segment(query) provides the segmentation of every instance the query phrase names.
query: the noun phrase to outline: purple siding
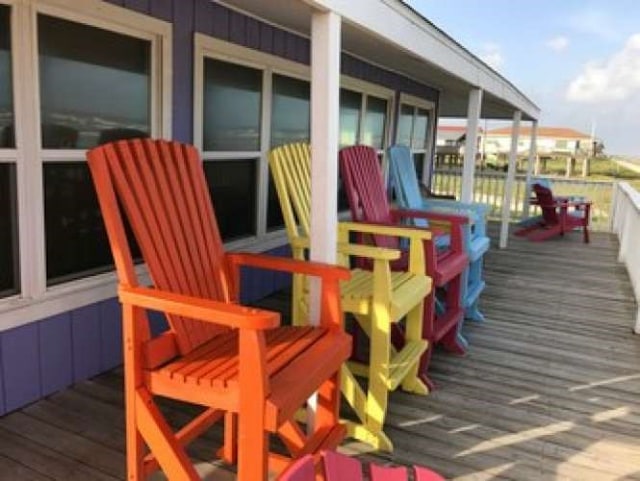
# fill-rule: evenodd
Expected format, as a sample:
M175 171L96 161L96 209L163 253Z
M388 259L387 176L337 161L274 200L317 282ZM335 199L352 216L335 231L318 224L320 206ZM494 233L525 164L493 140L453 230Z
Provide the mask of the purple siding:
M173 6L173 108L173 136L176 141L191 142L193 137L193 116L192 112L193 98L193 84L192 80L193 64L194 7L194 0L189 1L174 1Z
M43 396L53 393L70 385L73 381L72 329L71 324L71 317L69 313L64 313L38 322L39 336L39 358L41 377L41 391Z
M0 341L0 346L2 354L2 366L4 381L4 397L6 411L11 411L36 400L41 396L40 383L39 338L38 325L34 323L22 327L3 332Z
M80 381L96 375L101 372L101 340L100 317L100 303L97 303L77 309L71 312L73 367L74 381Z
M150 13L150 3L152 3L152 0L125 0L123 5L127 8L138 12L147 14Z
M123 348L122 341L122 322L121 307L116 298L104 301L99 304L100 332L100 354L101 352L100 367L101 371L108 370L122 363Z

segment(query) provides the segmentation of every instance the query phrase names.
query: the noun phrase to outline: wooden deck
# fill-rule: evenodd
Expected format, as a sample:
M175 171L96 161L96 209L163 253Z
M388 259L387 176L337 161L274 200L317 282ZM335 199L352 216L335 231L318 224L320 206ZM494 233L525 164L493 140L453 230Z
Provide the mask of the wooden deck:
M387 431L397 447L394 455L374 457L362 444L347 442L344 449L365 459L405 464L418 463L429 465L454 480L640 480L640 337L630 334L635 309L626 272L616 261L616 238L606 234L593 234L592 244L584 246L577 235L536 244L512 238L508 251L492 250L486 263L488 288L481 303L488 322L464 326L472 347L463 359L438 351L431 370L439 389L427 398L395 392L391 400ZM121 375L117 370L75 386L0 419L0 480L124 480L124 444ZM220 436L216 430L194 445L190 455L201 460L209 459ZM227 469L199 460L198 469L209 479L235 479ZM173 423L180 424L195 410L164 402L163 407ZM266 301L266 305L282 305L282 296Z

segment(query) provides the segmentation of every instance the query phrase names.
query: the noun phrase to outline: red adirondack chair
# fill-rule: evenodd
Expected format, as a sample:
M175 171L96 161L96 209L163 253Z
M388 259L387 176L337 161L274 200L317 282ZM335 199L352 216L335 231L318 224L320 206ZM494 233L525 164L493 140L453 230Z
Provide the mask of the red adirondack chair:
M331 451L322 453L325 481L364 481L361 463L356 459ZM306 456L295 463L280 477L278 481L315 481L314 461L312 456ZM370 464L370 481L408 481L408 471L406 467L389 467ZM413 466L414 481L444 481L443 477L428 468Z
M558 235L562 236L566 233L576 229L582 229L584 242L589 244L589 224L591 205L590 201L573 199L564 197L554 197L551 190L546 186L536 183L532 187L536 197L536 203L542 211L541 219L534 223L517 231L515 235L524 236L533 241L542 241Z
M450 351L461 354L465 352L464 347L459 343L457 334L463 315L461 296L462 275L468 264L468 258L463 247L462 225L468 222L468 217L417 210L392 209L388 201L378 158L373 148L359 145L345 148L340 151L339 158L340 168L348 199L353 220L370 223L397 226L409 219L427 219L431 227L428 229L450 237L449 247L445 249L436 249L437 237L424 242L427 275L433 277L435 286L445 291L444 305L445 309L442 314L436 315L435 302L435 290L426 298L424 304L423 337L433 343L440 343ZM397 249L402 248L397 238L376 235L371 238L376 246ZM421 361L421 377L429 386L433 385L426 373L432 353L426 352ZM406 252L397 262L392 264L392 269L403 270L407 268L408 256ZM395 335L396 343L403 338L399 335ZM396 333L399 328L396 323Z
M338 446L346 430L338 423L339 370L350 354L351 338L343 332L338 281L349 278L349 271L338 267L269 256L225 253L222 244L198 153L194 147L174 142L136 139L116 142L89 151L88 159L117 269L120 301L123 306L128 481L138 481L160 468L169 479L192 480L199 479L183 447L220 419L225 419L225 441L221 452L225 460L238 463L239 481L266 481L268 467L283 471L295 458ZM317 327L279 327L279 314L238 305L240 266L301 273L322 278L321 324ZM153 396L163 396L206 407L202 413L174 434L156 405ZM123 214L127 217L153 282L153 288L140 286L124 227ZM313 433L306 435L293 416L315 390L319 392ZM146 310L164 311L171 330L151 339ZM279 434L291 457L268 453L268 432Z

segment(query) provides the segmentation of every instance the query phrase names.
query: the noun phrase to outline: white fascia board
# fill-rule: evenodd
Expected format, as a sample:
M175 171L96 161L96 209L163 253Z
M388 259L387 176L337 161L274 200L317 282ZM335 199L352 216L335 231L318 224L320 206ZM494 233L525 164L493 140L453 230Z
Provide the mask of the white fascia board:
M407 52L430 63L468 83L471 87L478 88L512 105L515 110L520 110L529 117L538 118L540 111L538 107L508 81L475 56L466 50L441 31L427 23L424 19L396 0L305 0L315 7L324 10L331 10L339 14L347 21L361 27L390 42Z

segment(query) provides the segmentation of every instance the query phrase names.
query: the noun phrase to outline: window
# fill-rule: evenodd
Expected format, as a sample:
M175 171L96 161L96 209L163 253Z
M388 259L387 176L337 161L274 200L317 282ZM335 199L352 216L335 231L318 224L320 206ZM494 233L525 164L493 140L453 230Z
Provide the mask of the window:
M256 201L257 179L257 164L261 156L262 70L257 69L209 58L204 58L203 107L202 133L205 169L222 237L225 241L257 235L257 205Z
M52 285L112 269L112 259L93 186L86 163L72 152L77 149L86 149L102 143L122 138L148 136L151 129L151 41L40 14L38 18L38 31L41 137L44 167L43 175L44 193L47 285ZM63 159L53 151L72 151Z
M310 86L309 82L274 73L272 80L271 121L271 136L270 148L293 142L309 142L310 138ZM267 223L267 230L271 231L284 227L284 222L277 194L271 174L269 172Z
M434 109L433 105L426 101L408 96L403 94L401 97L401 103L398 118L398 126L396 136L396 143L408 146L412 152L418 178L422 180L425 176L424 168L428 166L431 155L434 134L432 122Z
M556 148L559 149L566 150L568 147L568 141L566 140L556 140L555 145Z
M60 2L56 0L0 0L0 299L0 328L14 327L114 296L112 258L86 160L86 150L107 141L153 135L170 137L171 87L171 24L98 0L78 2ZM140 252L132 245L134 256Z
M12 77L11 54L10 8L0 4L0 148L15 148L13 121L14 117L13 110Z
M362 142L363 144L371 146L379 150L383 150L385 146L385 138L387 122L387 115L388 103L386 100L371 96L367 96L366 105L364 132Z
M19 274L18 263L17 222L15 165L10 163L0 163L0 297L18 293L18 278Z
M10 149L0 159L0 298L19 293L19 260L17 227L16 166L16 157L14 131L14 117L12 79L10 10L8 6L0 5L0 149Z
M196 33L195 42L194 142L202 151L204 166L222 235L229 249L263 250L282 245L284 238L284 223L279 202L268 164L268 155L271 149L289 143L310 141L310 70L309 66ZM394 95L392 90L344 77L340 94L339 147L356 144L370 144L380 152L386 147L389 129L389 113ZM347 209L346 195L339 184L339 210Z
M340 89L340 111L339 115L340 129L339 139L340 147L354 145L358 143L360 128L360 122L362 103L362 94L345 89Z
M308 142L310 138L310 86L309 82L277 74L273 74L272 86L271 142L269 147L273 148L290 142Z

